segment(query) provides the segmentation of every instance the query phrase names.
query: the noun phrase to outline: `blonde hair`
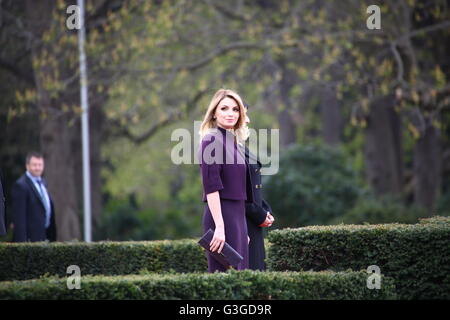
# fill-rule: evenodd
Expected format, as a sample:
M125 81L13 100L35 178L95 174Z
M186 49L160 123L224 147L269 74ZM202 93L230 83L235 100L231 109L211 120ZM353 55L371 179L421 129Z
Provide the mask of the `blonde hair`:
M217 107L224 98L228 97L236 101L239 107L239 111L240 115L238 121L232 130L238 142L242 143L247 139L249 134L247 126L245 122L246 114L246 110L242 101L241 97L235 92L231 90L227 89L219 89L214 95L210 102L199 131L201 141L212 129L217 128L217 123L213 118Z

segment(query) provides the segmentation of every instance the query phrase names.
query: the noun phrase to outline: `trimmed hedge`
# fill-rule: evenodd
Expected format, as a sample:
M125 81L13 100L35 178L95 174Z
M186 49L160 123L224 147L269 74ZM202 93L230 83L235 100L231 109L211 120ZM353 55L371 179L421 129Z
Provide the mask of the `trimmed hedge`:
M429 223L436 224L445 224L450 225L450 217L448 216L436 216L429 218L419 219L419 223L422 224L431 224Z
M375 225L357 225L317 226L294 229L275 230L269 233L268 237L271 243L268 254L268 269L275 271L330 270L339 271L351 269L356 270L365 270L372 265L380 266L381 274L392 277L395 282L399 299L450 299L450 219L436 217L431 219L423 219L420 224L410 225L395 224Z
M246 270L212 274L204 273L178 274L172 275L166 274L134 275L109 277L103 276L81 276L80 289L67 289L67 278L46 278L22 281L10 281L0 283L0 299L218 299L222 300L235 299L345 299L351 300L368 299L396 299L394 281L386 276L381 278L381 289L368 289L366 283L368 274L364 272L345 272L341 273L327 272L304 272L300 273L292 272L263 272Z
M85 243L81 242L51 243L46 242L34 243L0 243L0 281L11 280L21 280L37 278L43 275L50 275L67 276L67 267L71 265L79 265L82 275L115 275L134 274L146 270L152 272L202 272L207 271L207 260L203 249L193 240L162 240L164 241L122 242L103 242Z

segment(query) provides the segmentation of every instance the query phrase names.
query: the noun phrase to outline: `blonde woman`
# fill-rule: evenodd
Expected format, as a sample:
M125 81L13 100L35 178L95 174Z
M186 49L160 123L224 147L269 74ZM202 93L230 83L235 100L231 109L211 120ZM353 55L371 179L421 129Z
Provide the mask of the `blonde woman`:
M203 201L208 203L204 207L203 228L205 232L209 229L214 230L214 235L210 245L211 251L220 253L226 240L245 259L237 266L237 270L248 269L248 238L245 212L246 190L246 166L244 158L238 150L240 142L246 141L248 131L245 123L246 115L242 100L238 94L230 90L220 89L214 95L209 105L200 129L201 142L199 158L203 185ZM226 269L208 253L208 272L223 271Z

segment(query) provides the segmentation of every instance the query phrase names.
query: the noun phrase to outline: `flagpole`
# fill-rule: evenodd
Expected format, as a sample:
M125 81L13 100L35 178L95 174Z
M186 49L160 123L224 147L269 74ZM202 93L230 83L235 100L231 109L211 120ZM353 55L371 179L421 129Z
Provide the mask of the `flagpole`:
M80 92L82 115L81 114L82 136L82 150L83 174L84 224L84 239L87 243L92 241L91 236L92 233L91 228L91 208L90 171L89 138L89 109L88 98L87 75L87 65L84 45L85 43L85 31L84 12L85 14L84 0L76 0L79 8L80 29L78 29L79 60L80 62Z

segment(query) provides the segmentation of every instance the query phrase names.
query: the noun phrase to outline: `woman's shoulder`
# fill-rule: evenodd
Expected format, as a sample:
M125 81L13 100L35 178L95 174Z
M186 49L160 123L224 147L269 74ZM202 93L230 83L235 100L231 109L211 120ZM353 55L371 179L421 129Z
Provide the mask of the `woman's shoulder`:
M201 145L204 146L208 145L214 142L223 144L223 136L221 132L219 130L215 129L210 129L204 136L201 140Z

